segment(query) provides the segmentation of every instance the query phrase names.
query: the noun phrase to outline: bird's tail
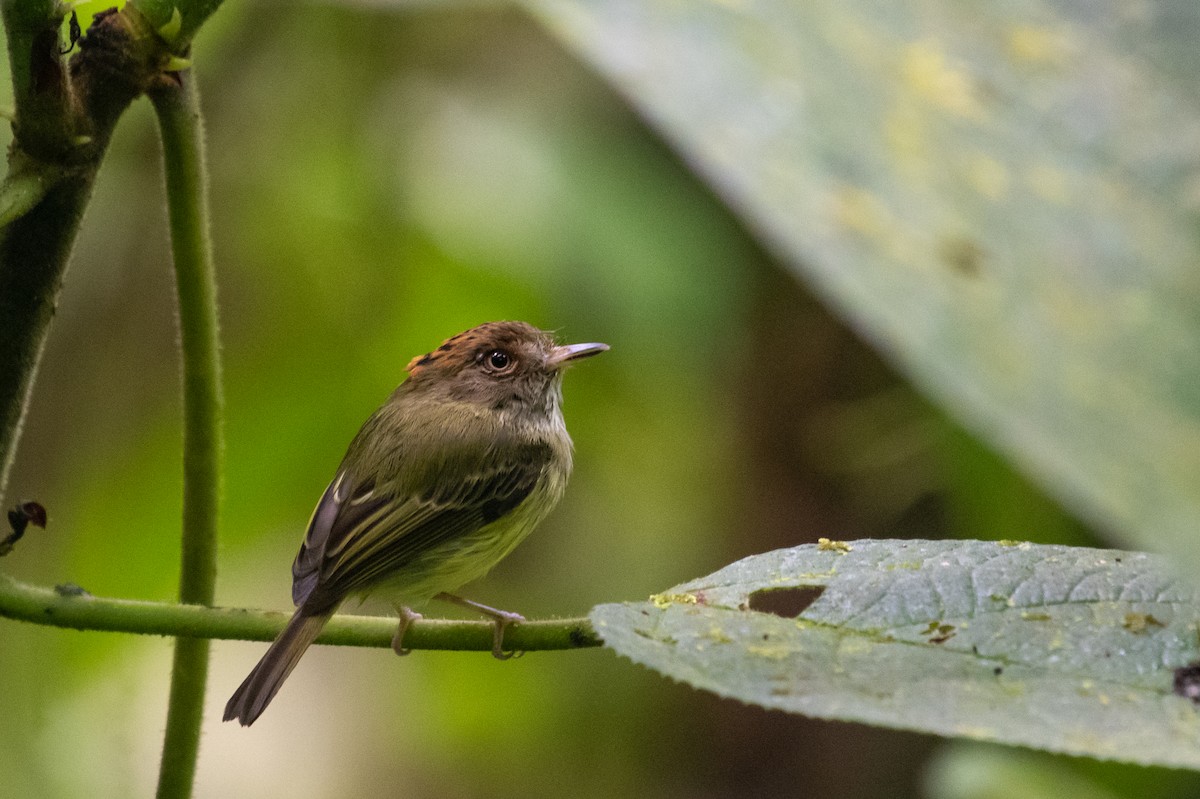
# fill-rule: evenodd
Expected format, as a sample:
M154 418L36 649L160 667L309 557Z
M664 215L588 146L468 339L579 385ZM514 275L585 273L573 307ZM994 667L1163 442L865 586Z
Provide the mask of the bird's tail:
M260 716L295 667L306 650L321 631L332 614L332 610L326 613L316 614L306 613L303 607L296 611L286 627L271 645L262 658L234 693L226 705L223 720L228 721L236 718L244 726L249 726Z

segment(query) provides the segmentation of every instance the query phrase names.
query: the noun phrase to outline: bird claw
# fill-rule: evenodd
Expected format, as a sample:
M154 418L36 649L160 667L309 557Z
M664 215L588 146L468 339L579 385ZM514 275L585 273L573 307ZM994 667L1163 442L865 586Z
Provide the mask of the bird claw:
M526 621L525 617L518 613L496 609L455 595L443 592L437 595L436 598L466 607L492 619L494 624L492 655L499 660L508 660L523 654L517 651L505 652L503 648L503 641L506 628L515 623L521 623Z
M409 608L402 606L399 610L399 620L396 632L394 633L391 644L392 648L396 655L403 656L410 654L412 650L403 647L403 640L408 629L412 622L424 618L421 614L413 611Z
M510 651L506 652L503 648L503 642L505 631L511 624L524 622L527 620L521 614L504 611L495 611L494 620L493 646L492 653L497 660L507 660L522 656L524 651Z

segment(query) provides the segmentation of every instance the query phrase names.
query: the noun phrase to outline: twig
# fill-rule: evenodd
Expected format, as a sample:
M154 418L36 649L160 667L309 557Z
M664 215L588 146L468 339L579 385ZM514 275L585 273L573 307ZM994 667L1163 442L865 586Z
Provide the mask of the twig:
M289 617L288 613L238 608L217 608L158 602L96 597L73 587L53 589L30 585L0 574L0 617L62 628L226 640L271 641L280 633ZM563 650L601 646L601 642L586 617L529 621L513 625L505 632L505 646L520 651ZM492 622L425 619L412 622L404 638L405 647L424 650L492 651ZM397 622L395 618L346 615L334 616L316 642L327 645L390 648Z
M215 593L218 523L220 512L221 470L223 443L221 374L215 279L210 241L203 131L193 73L188 71L166 73L148 93L157 114L162 139L169 219L179 307L184 409L182 549L179 600L186 604L211 605ZM158 797L190 797L198 752L210 648L208 639L180 637L176 643Z

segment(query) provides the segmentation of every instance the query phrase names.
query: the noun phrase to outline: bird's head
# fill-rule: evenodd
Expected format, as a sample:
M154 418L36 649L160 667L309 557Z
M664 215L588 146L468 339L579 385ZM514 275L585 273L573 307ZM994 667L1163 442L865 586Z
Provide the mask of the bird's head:
M455 400L475 402L495 410L548 412L557 407L563 370L572 362L609 350L608 345L600 343L557 345L550 334L524 322L504 321L485 323L449 338L433 352L412 359L407 368L409 391L425 392Z

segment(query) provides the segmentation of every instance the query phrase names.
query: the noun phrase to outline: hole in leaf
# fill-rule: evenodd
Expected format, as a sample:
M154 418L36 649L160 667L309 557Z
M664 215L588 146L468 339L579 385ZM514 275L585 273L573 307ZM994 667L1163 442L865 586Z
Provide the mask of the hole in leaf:
M1200 704L1200 660L1175 670L1173 690L1175 694L1189 699L1194 703Z
M759 590L749 596L749 609L754 611L768 613L786 618L796 618L823 594L825 586L805 586L803 587Z

